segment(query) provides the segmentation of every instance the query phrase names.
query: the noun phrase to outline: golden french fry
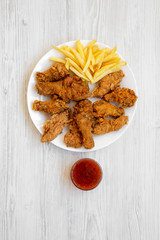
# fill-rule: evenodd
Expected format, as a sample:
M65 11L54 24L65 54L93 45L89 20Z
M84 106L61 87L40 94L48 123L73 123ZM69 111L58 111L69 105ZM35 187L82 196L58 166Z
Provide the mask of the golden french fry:
M69 51L69 46L65 45L63 46L59 47L63 50Z
M69 58L66 58L66 59L70 64L72 66L78 71L81 73L83 73L82 69L77 65L78 64Z
M92 50L93 54L98 51L99 51L99 49L98 45L94 45L92 48Z
M61 49L53 45L52 46L53 48L58 51L62 53L73 60L76 60L72 53L70 53L70 52L63 49Z
M70 66L69 65L69 61L67 60L65 64L66 69L69 70Z
M121 59L118 57L114 57L116 58L113 58L110 60L106 62L104 62L102 63L102 67L108 65L112 63L116 63L120 62Z
M115 66L117 64L114 63L103 67L95 72L94 75L94 79L105 72L107 70Z
M99 61L97 65L97 70L99 70L102 64L104 58L105 52L103 52Z
M87 77L84 77L86 76L78 72L75 68L71 67L70 66L70 70L74 73L81 78L87 80L85 81L89 81Z
M101 50L98 50L94 53L94 57L95 59L102 53Z
M78 41L77 39L77 49L83 59L85 59L84 49L82 44L79 39Z
M78 61L78 62L82 68L84 67L85 63L84 59L82 58L75 48L72 47L70 50L74 55L74 56Z
M92 49L90 47L89 51L88 58L86 63L83 69L83 73L84 71L85 73L88 68L90 64L91 60L92 53Z
M90 63L89 68L94 74L94 69L92 65Z
M48 60L53 61L63 63L65 64L65 60L60 58L54 57L52 57Z
M104 52L103 50L99 52L101 53L97 55L95 59L95 64L98 64L99 63L101 58L105 59L104 58L105 50Z
M110 60L114 55L117 49L117 44L111 51L104 59L104 62Z
M89 42L85 48L90 48L98 41L96 40L91 40L93 41Z
M93 78L88 68L85 73L85 74L91 82L92 80L93 82Z

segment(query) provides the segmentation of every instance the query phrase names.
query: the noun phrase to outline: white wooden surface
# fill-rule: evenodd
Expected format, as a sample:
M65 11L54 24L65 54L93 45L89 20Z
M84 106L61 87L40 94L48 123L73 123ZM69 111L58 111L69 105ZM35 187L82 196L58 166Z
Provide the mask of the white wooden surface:
M1 134L0 141L0 240L7 240L131 240L160 240L160 235L160 90L160 46L159 42L160 36L160 0L154 0L61 0L0 0L0 88L0 130ZM111 46L117 43L119 52L124 56L133 69L139 89L139 97L138 108L132 124L124 135L116 142L107 148L87 154L75 153L62 150L50 144L40 144L40 135L32 123L27 110L26 99L26 93L29 77L36 63L51 47L52 43L56 44L75 39L96 39ZM103 180L97 189L89 192L83 192L75 188L70 180L69 174L71 166L74 162L83 157L95 158L101 165L103 169Z

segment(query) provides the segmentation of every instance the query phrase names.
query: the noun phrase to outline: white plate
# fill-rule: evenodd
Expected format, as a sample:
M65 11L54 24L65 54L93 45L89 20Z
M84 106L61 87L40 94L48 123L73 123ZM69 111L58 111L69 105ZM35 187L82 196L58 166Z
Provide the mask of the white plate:
M53 63L49 59L54 56L55 57L63 57L63 54L60 53L53 49L46 54L42 57L35 67L30 77L29 83L28 85L27 98L28 108L30 116L34 124L40 133L42 133L44 122L51 117L47 114L44 114L40 112L34 111L32 109L32 105L34 101L35 100L39 100L44 101L48 99L47 97L38 94L35 87L36 82L35 77L35 73L39 71L40 72L42 72L50 67ZM136 104L134 107L126 109L125 111L125 115L129 116L129 120L128 125L126 125L121 129L118 131L112 132L102 135L98 136L94 136L95 147L89 150L88 150L83 147L77 149L73 148L68 148L63 141L64 136L67 131L68 131L68 127L64 128L62 134L61 134L55 139L50 143L52 143L57 146L66 150L68 150L78 152L86 152L93 151L106 147L115 141L126 131L132 120L135 113L136 108ZM132 89L137 93L137 87L135 79L132 71L130 67L128 65L123 67L123 70L126 76L124 77L121 85L122 87L126 87ZM67 45L70 47L74 45L76 41L72 41L59 45L58 47L65 45ZM109 47L107 45L98 42L97 45L98 43L99 48ZM90 40L81 40L82 44L85 46L89 41ZM96 86L90 85L90 89L92 89ZM98 99L93 98L95 99L89 99L93 102ZM76 103L72 101L71 106L72 106ZM120 57L123 59L121 56Z

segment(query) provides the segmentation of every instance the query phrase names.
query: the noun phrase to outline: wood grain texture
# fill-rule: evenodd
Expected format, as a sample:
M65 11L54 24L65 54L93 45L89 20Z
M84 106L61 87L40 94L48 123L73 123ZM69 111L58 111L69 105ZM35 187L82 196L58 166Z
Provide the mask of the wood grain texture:
M57 0L0 0L0 28L1 32L0 41L0 101L1 105L0 122L1 129L0 148L0 240L7 240L98 240L160 240L160 234L160 147L160 81L159 77L160 55L160 0L134 0L130 1L124 0ZM62 150L51 144L40 144L40 135L32 123L28 113L26 102L26 94L29 77L36 63L51 47L52 43L57 44L76 39L96 39L113 47L117 42L119 52L123 55L132 68L136 77L139 91L139 100L136 114L131 125L123 137L107 148L91 153L74 153ZM97 189L89 192L84 192L75 188L70 180L69 174L72 163L83 157L95 158L101 165L103 169L103 180Z

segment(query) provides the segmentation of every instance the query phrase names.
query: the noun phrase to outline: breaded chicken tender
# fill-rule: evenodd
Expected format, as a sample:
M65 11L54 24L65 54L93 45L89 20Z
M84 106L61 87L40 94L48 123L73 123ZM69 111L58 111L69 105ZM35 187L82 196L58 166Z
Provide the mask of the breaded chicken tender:
M43 127L44 131L41 140L41 142L49 142L55 139L58 135L62 133L63 128L69 124L70 112L70 110L66 110L58 114L53 114L51 118L45 122L44 126Z
M94 121L93 114L92 102L87 99L88 100L83 100L78 103L74 106L74 118L77 124L78 128L82 135L83 141L83 145L86 149L90 149L94 147L94 142L92 134L92 129Z
M109 102L113 102L116 103L125 108L128 108L134 106L135 103L137 99L137 97L134 91L130 89L126 88L119 88L117 89L116 89L112 92L108 94L107 93L104 97L105 101Z

